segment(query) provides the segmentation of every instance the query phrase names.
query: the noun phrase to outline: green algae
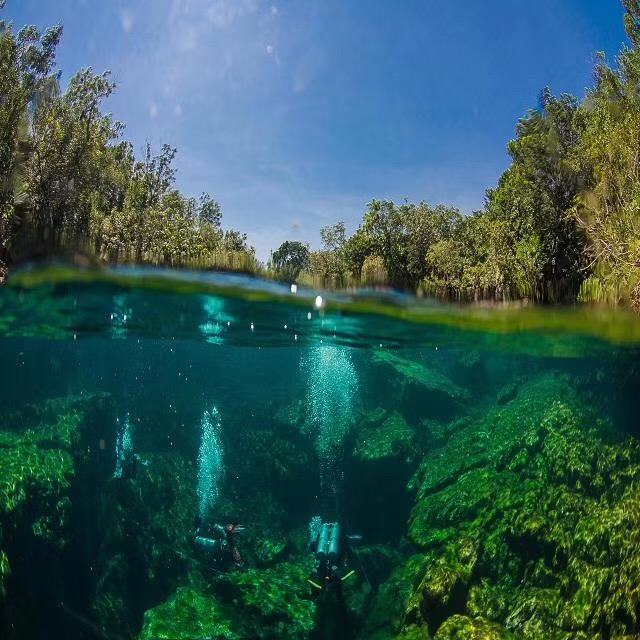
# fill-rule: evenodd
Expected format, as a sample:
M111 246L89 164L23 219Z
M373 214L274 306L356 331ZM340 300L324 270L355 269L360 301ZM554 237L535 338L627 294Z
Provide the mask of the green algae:
M140 640L164 639L169 640L197 640L216 637L232 640L237 639L263 638L295 640L308 638L314 627L315 605L310 596L310 585L306 582L313 566L307 561L296 563L285 562L268 569L251 569L226 573L215 578L205 593L192 588L180 587L169 601L146 612Z
M62 540L57 538L57 533L63 529L70 505L65 493L69 490L75 471L74 456L84 418L81 406L87 407L96 399L92 395L81 398L71 398L59 399L45 403L25 417L12 416L13 422L23 422L21 430L0 430L0 519L11 515L13 525L26 516L25 509L31 503L40 505L30 509L34 518L32 526L34 534L62 544ZM28 418L34 418L45 421L33 426L26 426Z
M314 626L315 605L310 597L311 589L306 579L312 572L312 560L308 557L305 561L297 563L287 562L263 570L251 568L243 572L233 572L222 575L214 582L214 589L235 603L242 615L244 628L249 637L278 638L296 639L308 637Z
M199 592L189 587L180 587L176 592L167 602L156 607L145 614L140 640L209 640L214 637L223 640L236 640L243 637L232 630L233 618L228 608L220 604L216 598Z
M469 392L455 383L441 371L435 367L402 357L389 350L374 350L372 358L372 363L388 365L398 374L403 385L418 385L422 390L443 395L457 401L469 400Z
M196 473L193 463L174 453L156 454L145 453L133 476L129 478L111 479L104 498L107 521L109 525L102 538L100 558L95 570L99 577L92 598L92 617L105 633L117 631L123 635L134 635L133 623L127 616L129 601L137 596L137 592L144 591L151 597L172 592L179 584L178 576L197 568L197 559L193 557L191 542L197 508L193 487L196 481ZM131 566L140 567L132 578ZM139 558L146 559L142 568L139 564Z
M523 386L511 400L488 411L485 417L469 421L432 460L437 468L428 473L429 456L422 465L417 503L413 510L410 534L417 545L436 553L413 596L407 602L405 622L433 627L432 609L445 616L452 601L458 601L451 616L442 623L434 637L520 637L533 640L545 638L600 638L603 629L612 630L624 620L624 630L634 630L638 623L636 599L640 567L638 560L640 503L635 487L640 475L640 451L635 441L606 443L608 428L581 404L567 379L542 377ZM480 549L472 571L452 555L450 550L461 543L467 537ZM492 433L482 446L477 446L477 431ZM484 619L499 623L500 628L476 622ZM457 469L457 473L443 473L445 468Z
M360 430L356 444L353 451L354 458L360 460L377 460L383 458L391 458L395 457L404 458L416 455L415 432L398 412L393 412L378 423L371 420L365 428Z
M475 618L471 618L461 615L455 615L446 620L435 635L433 640L513 640L513 635L499 625L495 623L480 617Z

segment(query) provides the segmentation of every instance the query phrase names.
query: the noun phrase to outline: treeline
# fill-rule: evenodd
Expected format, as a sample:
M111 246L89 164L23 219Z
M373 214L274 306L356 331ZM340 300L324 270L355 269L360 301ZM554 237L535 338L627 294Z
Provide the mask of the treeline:
M148 146L137 157L130 143L122 140L124 126L102 111L104 100L115 90L109 74L96 75L90 70L79 71L63 92L53 63L62 28L56 27L42 33L30 26L16 32L10 23L0 21L0 281L7 267L21 260L81 251L109 263L128 263L239 270L327 287L380 284L410 291L421 291L449 299L531 299L548 303L573 299L630 303L640 309L640 0L623 0L628 41L613 66L599 55L594 74L594 84L582 101L568 95L555 96L544 89L537 106L517 123L515 139L507 145L512 161L495 188L487 191L483 209L468 216L451 207L373 200L354 235L347 236L343 222L321 229L322 249L314 252L301 242L286 241L275 251L266 267L258 263L244 233L221 229L222 211L211 196L187 197L175 189L174 149L166 145L155 152Z
M592 301L628 302L640 309L640 0L624 0L626 29L629 39L613 67L600 55L594 72L595 84L581 102L569 95L554 96L544 89L538 106L517 123L516 138L507 145L512 162L494 189L487 190L484 209L466 217L452 207L382 201L371 201L356 232L347 239L342 222L322 230L323 250L311 252L302 243L286 242L272 255L272 265L276 273L321 285L384 284L411 291L420 290L450 299L507 299L526 298L547 302L577 299Z
M165 145L155 154L148 144L140 157L136 157L132 145L121 139L124 126L102 111L103 103L115 89L109 73L98 75L87 69L75 74L65 91L60 90L59 74L54 67L55 54L62 30L58 26L41 33L34 27L25 27L16 33L10 23L0 21L0 279L8 266L21 260L60 255L80 251L110 263L130 263L255 271L258 266L253 249L247 245L246 235L234 230L222 231L220 205L207 194L194 198L185 196L175 188L174 149Z

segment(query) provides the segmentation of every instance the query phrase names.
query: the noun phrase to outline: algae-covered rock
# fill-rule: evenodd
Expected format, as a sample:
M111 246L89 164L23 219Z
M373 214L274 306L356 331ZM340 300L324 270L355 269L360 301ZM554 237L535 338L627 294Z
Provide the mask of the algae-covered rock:
M192 545L194 526L197 510L195 493L192 488L196 482L195 465L178 454L154 454L144 453L144 463L138 465L133 477L112 479L106 489L104 498L107 522L95 571L99 578L92 599L92 619L105 632L115 632L125 636L131 634L144 610L153 603L162 600L178 586L181 575L201 567L210 574L208 561L195 556Z
M71 504L67 494L76 471L74 458L87 411L95 401L103 400L103 396L86 395L51 400L4 417L3 428L0 432L0 521L4 519L6 528L24 526L28 521L33 534L57 546L64 546L65 540L63 534Z
M384 458L392 458L397 457L402 459L408 456L413 456L417 453L414 432L404 419L399 413L394 412L379 424L362 429L359 434L354 448L353 455L357 460L378 460Z
M303 562L296 563L286 562L264 570L251 568L243 572L233 572L225 574L216 579L214 586L215 591L224 602L233 602L242 617L242 629L243 637L256 638L267 638L300 639L308 637L314 627L315 605L310 596L310 587L307 581L313 566L313 558L308 558Z
M409 485L418 492L419 497L423 497L453 482L469 469L484 466L491 466L505 456L510 459L513 453L536 446L540 439L541 424L547 414L548 406L556 399L563 399L568 404L576 405L576 395L567 377L548 374L538 378L521 387L517 396L505 405L479 406L467 416L454 421L445 447L436 450L426 456Z
M400 377L402 384L416 385L426 391L436 393L458 401L467 400L470 396L469 392L458 385L443 373L434 367L404 358L388 350L376 350L373 354L373 363L391 366Z
M419 583L429 560L427 556L420 554L415 554L394 570L388 579L379 586L363 625L362 632L359 636L363 640L374 637L394 637L401 629L405 620L405 609L407 601Z
M514 636L498 624L480 617L476 618L472 618L462 615L454 615L447 619L440 627L434 637L434 640L512 640Z
M499 405L503 405L513 400L517 396L519 388L519 384L513 382L506 385L498 392L496 400Z
M283 558L287 550L287 540L281 539L262 538L255 544L254 551L255 558L259 564L263 566L272 564Z
M232 630L233 621L228 608L224 607L216 598L199 592L191 588L182 587L166 602L146 612L144 616L143 628L139 638L143 640L210 640L215 637L221 640L235 640L243 637Z
M441 556L428 562L420 583L412 595L407 605L406 617L411 622L422 622L427 625L429 629L437 629L445 618L459 611L464 610L470 583L478 558L478 542L469 538L461 538L454 544L450 544L445 547Z
M640 628L637 586L640 582L640 447L635 440L608 442L611 430L579 397L567 376L543 375L519 387L517 394L504 402L486 406L457 423L459 430L453 432L443 447L426 456L412 484L418 491L410 526L410 538L431 557L421 581L407 599L405 624L437 631L435 638L515 637L524 640L594 640L637 633ZM471 541L474 551L469 569L461 571L452 552L465 538ZM448 617L441 625L437 615Z
M311 560L298 563L282 563L271 568L262 570L253 568L243 572L235 571L219 575L213 581L207 594L192 588L180 587L168 601L146 612L140 640L202 640L214 638L227 639L268 639L303 640L309 637L314 627L315 605L311 598L307 577L312 569Z

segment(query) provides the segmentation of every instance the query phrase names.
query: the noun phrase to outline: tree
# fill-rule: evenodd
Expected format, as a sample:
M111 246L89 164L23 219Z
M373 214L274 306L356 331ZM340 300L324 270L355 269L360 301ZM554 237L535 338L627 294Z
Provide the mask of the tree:
M14 35L11 23L0 20L0 266L18 258L21 245L26 245L29 233L26 219L24 183L25 164L29 151L29 107L35 105L40 94L44 93L45 88L54 85L57 77L51 75L57 45L63 28L56 26L42 34L34 27L25 27ZM4 8L5 2L1 1L0 10Z
M591 273L581 289L581 298L589 300L605 300L613 302L629 299L635 304L640 303L640 163L640 96L637 89L640 84L640 13L638 1L625 0L625 25L631 44L619 54L617 68L610 67L602 54L595 69L595 86L587 95L582 110L585 120L585 129L576 153L575 162L580 168L591 172L591 181L578 200L573 211L576 221L586 233L588 240L587 252Z
M298 241L284 241L272 255L271 260L278 277L288 282L295 282L302 270L308 267L310 252L308 246Z
M26 190L30 203L30 216L33 222L37 244L46 253L58 252L64 245L77 246L89 238L93 194L98 190L107 162L104 151L108 144L119 136L123 126L101 112L101 103L112 93L114 86L108 73L97 75L87 69L74 75L65 94L49 96L38 105L33 115L31 130L30 157L26 164Z
M487 192L487 214L494 225L500 227L500 234L507 233L510 241L506 244L502 235L490 234L499 243L491 251L505 254L497 261L503 263L505 268L499 287L503 296L528 296L540 300L554 300L576 292L582 279L584 237L570 211L576 198L588 180L588 174L572 162L583 128L583 121L576 98L565 94L555 99L546 88L541 94L539 107L520 120L516 128L516 138L507 145L513 162L500 178L497 188Z
M323 246L320 250L311 253L309 259L309 271L322 287L340 287L345 286L347 279L347 266L345 260L345 250L346 236L345 225L342 220L332 225L323 226L320 230L320 234Z

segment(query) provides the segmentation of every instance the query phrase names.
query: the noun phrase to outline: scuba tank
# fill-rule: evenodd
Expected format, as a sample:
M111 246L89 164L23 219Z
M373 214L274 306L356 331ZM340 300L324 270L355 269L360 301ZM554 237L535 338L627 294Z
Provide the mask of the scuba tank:
M197 535L195 538L195 542L198 546L207 551L216 553L222 550L222 542L220 539L216 539L208 538L203 536Z
M340 527L339 523L334 523L331 527L331 531L328 543L328 558L332 563L336 562L339 556L340 546Z
M321 560L325 559L327 555L329 540L331 525L327 523L324 523L321 528L318 540L317 553L317 558Z

